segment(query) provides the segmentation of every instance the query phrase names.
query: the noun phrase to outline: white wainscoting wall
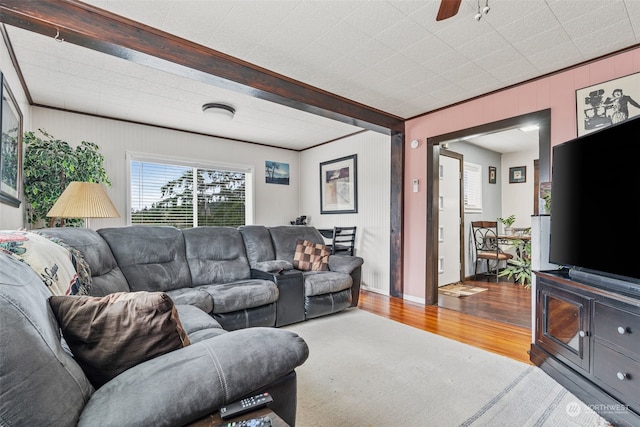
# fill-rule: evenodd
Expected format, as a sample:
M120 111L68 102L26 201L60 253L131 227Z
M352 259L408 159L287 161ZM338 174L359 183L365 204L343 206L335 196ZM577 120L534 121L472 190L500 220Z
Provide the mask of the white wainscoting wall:
M367 132L300 152L229 140L44 108L32 107L32 126L26 130L44 129L56 138L65 140L75 147L83 140L96 143L105 157L105 165L112 184L107 190L121 215L119 219L93 219L90 224L93 229L126 225L127 193L127 152L147 153L165 157L175 156L181 159L208 160L225 163L253 166L255 195L254 223L268 226L286 224L300 215L308 215L310 224L319 228L354 225L358 227L356 247L358 255L365 259L363 270L363 288L389 295L390 197L390 137L376 132ZM320 215L319 163L357 153L358 187L358 214ZM290 164L290 185L265 184L265 161L285 162Z
M217 162L238 165L249 165L254 167L254 224L275 225L287 224L298 215L299 205L298 152L189 133L50 109L33 107L33 130L43 129L56 138L67 141L71 146L76 146L83 140L96 143L105 157L105 167L113 185L107 189L122 218L114 219L92 219L90 224L93 229L126 225L127 193L127 152L146 153L159 156ZM274 161L290 164L290 185L265 184L265 161Z
M372 291L389 295L390 259L390 161L391 145L390 136L369 131L303 151L300 157L300 214L308 216L310 225L320 228L331 228L335 226L356 226L356 255L363 257L365 261L362 271L362 287ZM358 214L320 214L320 178L319 163L347 156L357 153L358 203Z

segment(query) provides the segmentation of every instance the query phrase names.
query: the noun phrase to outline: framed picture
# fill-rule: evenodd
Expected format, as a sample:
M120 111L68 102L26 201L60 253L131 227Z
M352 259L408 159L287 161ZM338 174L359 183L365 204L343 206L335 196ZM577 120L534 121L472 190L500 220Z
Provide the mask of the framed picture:
M497 180L496 173L497 175L497 171L496 167L492 166L488 166L489 170L488 176L489 184L496 184Z
M22 174L22 135L23 117L16 100L7 84L1 72L0 74L0 92L1 96L0 113L1 124L0 143L0 202L16 207L20 206L20 201Z
M271 161L265 161L265 183L272 184L289 185L290 178L289 165L288 163L283 163Z
M321 214L357 213L357 155L353 155L320 163L320 198Z
M526 182L526 166L520 166L518 167L510 167L509 170L509 183L522 183Z
M576 90L577 122L577 135L580 136L599 129L631 118L640 114L640 72L581 89Z

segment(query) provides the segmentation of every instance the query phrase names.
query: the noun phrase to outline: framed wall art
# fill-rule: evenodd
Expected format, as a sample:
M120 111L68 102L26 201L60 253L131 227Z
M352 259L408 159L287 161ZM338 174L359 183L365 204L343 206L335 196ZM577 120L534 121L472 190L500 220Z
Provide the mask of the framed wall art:
M526 182L526 166L520 166L518 167L510 167L509 170L509 183L522 183Z
M283 163L271 161L265 161L265 183L270 184L290 185L290 168L288 163Z
M321 214L357 213L357 155L352 155L333 160L320 163L320 198Z
M496 184L497 180L497 171L496 167L492 166L487 167L489 168L488 178L489 184Z
M16 207L20 206L20 201L22 174L22 137L23 117L16 100L1 72L0 74L0 93L1 97L0 112L1 129L0 138L0 202Z
M636 116L640 114L640 72L581 89L576 91L577 119L577 135L580 136Z

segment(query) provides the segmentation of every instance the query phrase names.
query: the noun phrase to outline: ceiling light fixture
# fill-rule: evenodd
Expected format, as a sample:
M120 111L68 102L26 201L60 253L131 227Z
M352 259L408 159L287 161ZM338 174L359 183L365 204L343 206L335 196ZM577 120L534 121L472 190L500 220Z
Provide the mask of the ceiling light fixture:
M233 119L236 111L234 108L228 105L220 103L207 103L202 106L202 111L208 114L212 114L227 118L228 119Z

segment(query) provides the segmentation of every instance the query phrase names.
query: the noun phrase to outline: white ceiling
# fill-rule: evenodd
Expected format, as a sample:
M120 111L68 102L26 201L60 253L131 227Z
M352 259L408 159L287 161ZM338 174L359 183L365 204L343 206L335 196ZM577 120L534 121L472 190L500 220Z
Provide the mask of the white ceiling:
M640 0L489 0L490 12L478 22L474 21L478 0L464 0L457 16L437 23L435 19L440 0L235 0L89 0L91 4L208 47L310 85L403 118L409 118L638 44L640 40ZM67 43L9 26L7 31L33 102L43 105L300 150L356 132L359 128L195 81L190 80ZM224 102L236 108L236 118L223 122L202 114L201 105L208 102Z

